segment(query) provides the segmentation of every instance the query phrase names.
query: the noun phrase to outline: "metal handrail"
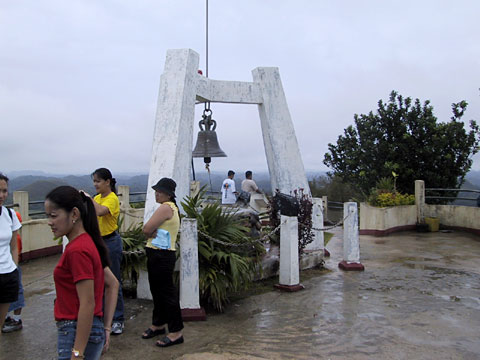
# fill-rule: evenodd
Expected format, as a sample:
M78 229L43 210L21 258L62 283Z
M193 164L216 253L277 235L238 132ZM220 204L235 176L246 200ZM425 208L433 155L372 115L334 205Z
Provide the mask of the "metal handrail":
M480 190L470 189L453 189L435 188L425 188L426 191L450 191L465 192L469 192L480 193Z
M480 190L470 189L456 189L434 188L425 188L425 191L432 191L455 192L459 193L460 192L467 192L480 194ZM452 201L459 200L474 201L478 201L477 197L473 198L458 197L440 196L425 196L425 199L435 199Z
M28 203L29 205L36 204L42 204L46 201L44 200L39 200L35 201L29 201Z
M431 196L425 196L425 199L442 199L459 200L468 200L475 201L478 199L476 198L467 198L453 197L449 197Z

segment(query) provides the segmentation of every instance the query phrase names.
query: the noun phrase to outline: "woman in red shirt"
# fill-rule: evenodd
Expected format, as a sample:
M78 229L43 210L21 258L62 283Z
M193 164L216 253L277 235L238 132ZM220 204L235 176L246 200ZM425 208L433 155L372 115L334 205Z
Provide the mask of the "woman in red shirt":
M54 314L58 330L58 343L57 347L59 359L74 359L78 358L93 359L99 359L105 344L107 348L113 313L115 308L118 289L118 282L109 268L108 251L100 235L95 209L92 200L71 186L60 186L51 191L46 197L45 209L48 219L48 223L56 237L65 236L70 240L54 271L54 278L57 296L54 307ZM101 310L105 287L105 314ZM105 315L105 324L102 318Z

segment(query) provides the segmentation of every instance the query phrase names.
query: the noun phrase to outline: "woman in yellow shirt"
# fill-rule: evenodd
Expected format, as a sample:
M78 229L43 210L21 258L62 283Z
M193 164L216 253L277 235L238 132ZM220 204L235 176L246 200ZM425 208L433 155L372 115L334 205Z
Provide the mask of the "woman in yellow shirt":
M117 304L113 318L111 334L118 335L122 334L124 327L124 305L121 281L121 265L123 253L123 245L122 240L118 232L118 219L120 212L120 207L119 200L116 193L116 181L111 172L105 168L99 168L92 173L93 183L97 193L93 200L102 237L109 251L111 263L111 270L120 283L118 294Z
M169 178L162 178L152 187L155 191L156 202L160 204L151 217L144 225L143 231L149 239L146 246L148 278L154 304L152 319L152 325L143 333L142 338L146 339L166 333L166 325L168 325L168 335L157 341L156 346L165 347L183 343L184 339L182 334L183 324L177 290L173 282L173 273L176 261L175 244L180 224L180 220L175 199L175 193L176 185L175 181Z

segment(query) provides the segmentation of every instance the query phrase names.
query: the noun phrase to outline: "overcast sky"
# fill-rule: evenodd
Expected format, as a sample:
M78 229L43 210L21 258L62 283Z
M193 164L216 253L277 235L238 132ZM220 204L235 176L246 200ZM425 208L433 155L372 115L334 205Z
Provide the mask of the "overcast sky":
M200 68L205 70L205 0L0 0L0 171L39 170L56 173L86 174L101 166L109 167L113 172L148 172L159 83L167 49L191 48L200 54ZM391 90L422 100L430 100L440 121L447 121L451 115L451 103L465 100L470 104L463 120L480 119L480 20L480 0L337 1L317 0L209 0L209 77L218 80L252 81L251 71L258 66L275 66L279 69L306 170L327 170L322 162L329 143L334 143L345 127L353 123L353 115L376 110L378 99L387 99ZM238 172L267 169L256 105L212 104L220 145L229 158L213 159L212 170L234 169ZM480 157L476 158L474 169L480 170ZM203 171L200 159L196 164L196 171ZM200 118L202 107L198 105L196 123Z

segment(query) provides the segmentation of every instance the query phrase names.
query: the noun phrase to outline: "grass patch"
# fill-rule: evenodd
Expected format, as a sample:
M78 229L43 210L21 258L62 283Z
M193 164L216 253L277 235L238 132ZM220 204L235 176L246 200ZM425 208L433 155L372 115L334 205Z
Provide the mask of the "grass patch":
M326 246L333 236L335 234L328 232L324 232L324 246Z

